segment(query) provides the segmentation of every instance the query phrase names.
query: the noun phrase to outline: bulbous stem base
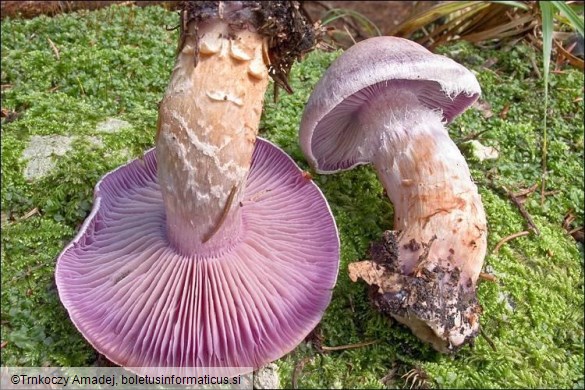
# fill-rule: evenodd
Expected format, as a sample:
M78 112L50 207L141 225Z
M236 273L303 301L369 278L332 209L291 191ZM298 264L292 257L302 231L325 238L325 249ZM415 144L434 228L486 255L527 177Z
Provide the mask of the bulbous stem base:
M394 207L394 232L386 232L382 241L372 245L371 260L350 264L351 280L363 279L374 289L373 300L378 308L409 327L419 338L428 342L441 352L452 352L478 335L481 309L476 299L475 286L485 257L487 245L486 217L476 185L472 181L467 164L442 124L442 114L425 108L412 93L402 90L385 94L370 104L368 110L360 114L374 119L365 134L382 134L376 147L372 151L374 167Z

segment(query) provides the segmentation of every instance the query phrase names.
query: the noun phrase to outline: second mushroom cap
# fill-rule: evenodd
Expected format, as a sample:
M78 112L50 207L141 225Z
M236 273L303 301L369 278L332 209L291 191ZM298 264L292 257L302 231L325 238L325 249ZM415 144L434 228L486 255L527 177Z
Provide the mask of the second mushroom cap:
M319 173L330 173L350 169L357 165L370 163L375 149L379 144L379 134L363 134L364 122L371 121L363 115L381 94L397 94L399 90L408 92L426 107L441 112L445 122L449 123L468 108L481 95L481 89L474 75L465 67L446 57L434 54L414 42L401 38L385 36L367 39L351 47L343 53L343 60L334 62L317 85L308 102L301 122L300 135L301 148L311 166Z

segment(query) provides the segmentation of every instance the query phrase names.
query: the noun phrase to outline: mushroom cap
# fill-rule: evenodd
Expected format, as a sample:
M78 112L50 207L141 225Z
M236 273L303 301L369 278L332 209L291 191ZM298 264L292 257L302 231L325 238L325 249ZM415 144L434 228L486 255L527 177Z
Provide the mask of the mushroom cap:
M164 206L157 178L157 164L154 148L143 156L105 175L95 187L94 207L75 238L59 256L56 268L56 281L60 297L74 324L95 349L112 361L141 374L147 373L139 367L169 367L168 372L176 372L173 368L232 367L222 374L235 375L246 373L280 357L292 350L317 325L330 301L339 266L339 237L331 211L321 191L282 150L265 140L257 139L243 200L240 236L232 247L208 257L180 255L169 246L166 235Z
M421 45L403 38L385 36L366 39L352 46L333 62L315 88L305 108L300 127L300 146L311 166L319 173L331 173L352 168L357 165L371 162L369 139L362 134L357 118L360 111L372 103L379 94L391 91L406 90L413 93L423 107L442 112L443 121L448 123L468 108L480 95L481 89L473 73L463 66L444 56L433 54Z

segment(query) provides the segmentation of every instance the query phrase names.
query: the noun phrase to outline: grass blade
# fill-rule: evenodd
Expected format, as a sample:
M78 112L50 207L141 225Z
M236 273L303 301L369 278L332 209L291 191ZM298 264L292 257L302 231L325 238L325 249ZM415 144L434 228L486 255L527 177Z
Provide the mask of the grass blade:
M441 44L448 40L455 35L460 35L460 31L462 30L462 25L467 25L472 18L483 10L480 8L474 9L470 8L469 9L454 16L451 20L433 28L427 35L416 41L419 43L433 48L440 44ZM429 46L427 42L431 42Z
M483 8L489 5L487 2L463 1L451 1L438 4L426 10L414 15L402 23L393 31L391 35L396 35L404 37L408 37L414 32L427 25L441 18L452 14L457 11L463 10L467 8L472 9L478 8L479 9Z
M544 105L543 128L542 159L542 170L541 193L541 205L543 204L545 199L544 195L545 189L545 184L547 169L547 124L548 102L548 86L549 78L550 62L552 47L554 20L554 12L552 2L544 1L540 1L539 4L541 12L542 24L543 57L544 81Z
M490 1L493 3L506 5L511 7L520 8L524 10L528 10L531 8L530 7L522 2L516 1Z
M375 23L374 23L364 15L358 12L348 9L337 8L339 9L332 9L324 16L322 21L323 25L329 24L338 19L348 17L353 18L366 33L369 36L382 36L381 32Z
M577 15L573 9L569 5L564 2L558 1L551 1L550 3L562 14L569 20L571 26L576 30L583 36L584 34L584 21L582 16ZM543 2L541 2L541 8Z
M510 23L503 24L488 30L480 31L481 32L466 35L462 35L462 38L471 42L480 42L492 39L501 39L523 33L529 29L533 28L531 22L533 18L531 15L525 15L508 22Z

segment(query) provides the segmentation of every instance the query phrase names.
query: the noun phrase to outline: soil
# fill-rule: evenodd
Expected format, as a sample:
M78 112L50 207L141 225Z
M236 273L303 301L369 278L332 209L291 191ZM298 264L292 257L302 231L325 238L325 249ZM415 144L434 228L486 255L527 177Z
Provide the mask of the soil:
M383 35L390 35L395 27L410 16L414 12L424 8L428 8L434 2L390 1L306 1L302 3L313 21L322 19L330 9L347 9L358 12L367 18L377 26ZM2 1L0 7L0 14L2 18L9 17L13 18L17 17L30 18L42 15L52 16L61 13L85 9L91 10L105 7L114 4L135 5L140 6L161 5L168 9L175 9L179 2L175 1ZM359 32L349 31L355 40L360 40ZM334 22L333 26L343 30L342 25Z
M381 35L390 35L398 25L416 12L429 7L436 2L428 1L421 2L417 1L305 1L305 7L314 20L322 19L330 9L347 9L358 12L367 18L380 29Z

